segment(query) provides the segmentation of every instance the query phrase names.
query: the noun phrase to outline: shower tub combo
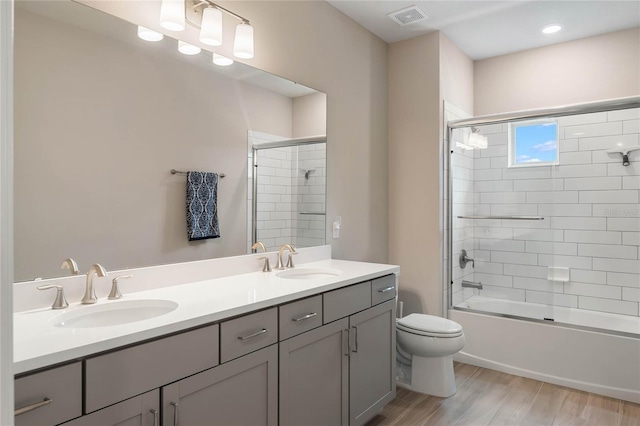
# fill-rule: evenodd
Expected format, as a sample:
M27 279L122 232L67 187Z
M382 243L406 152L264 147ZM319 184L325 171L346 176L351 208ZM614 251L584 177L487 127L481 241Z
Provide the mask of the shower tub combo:
M449 174L445 212L447 235L446 251L448 270L446 276L449 318L462 325L466 338L465 348L455 356L458 361L625 400L640 404L640 193L640 148L639 132L640 114L640 96L610 101L510 114L448 121L447 137L451 154L444 165Z

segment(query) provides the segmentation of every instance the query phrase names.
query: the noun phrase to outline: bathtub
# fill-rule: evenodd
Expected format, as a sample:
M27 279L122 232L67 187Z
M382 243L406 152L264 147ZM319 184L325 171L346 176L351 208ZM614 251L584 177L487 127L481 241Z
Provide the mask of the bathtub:
M624 400L640 404L640 318L560 307L550 307L543 305L475 296L449 310L449 318L461 324L467 341L464 349L453 357L457 361ZM529 320L517 319L512 317L528 317ZM554 321L544 320L552 315ZM484 314L477 311L489 311Z

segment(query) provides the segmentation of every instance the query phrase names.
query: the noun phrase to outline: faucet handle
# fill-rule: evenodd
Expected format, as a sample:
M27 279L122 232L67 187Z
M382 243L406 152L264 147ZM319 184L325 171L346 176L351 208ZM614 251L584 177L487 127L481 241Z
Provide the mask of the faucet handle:
M259 260L264 260L263 269L262 267L262 272L270 272L271 270L269 259L267 256L263 256L265 257L260 257L256 259Z
M287 268L294 268L294 266L292 256L297 254L299 253L295 251L289 253L287 262L286 267Z
M77 263L74 259L70 258L68 258L64 260L60 266L61 269L70 269L72 275L79 275L79 269Z
M115 300L120 299L123 297L118 287L118 281L121 279L128 279L133 277L133 275L121 275L123 276L118 276L113 279L112 282L112 287L108 297L109 300Z
M64 289L62 285L43 285L36 288L39 290L45 290L54 288L57 290L56 297L52 306L52 309L66 309L69 305L65 297L64 293Z

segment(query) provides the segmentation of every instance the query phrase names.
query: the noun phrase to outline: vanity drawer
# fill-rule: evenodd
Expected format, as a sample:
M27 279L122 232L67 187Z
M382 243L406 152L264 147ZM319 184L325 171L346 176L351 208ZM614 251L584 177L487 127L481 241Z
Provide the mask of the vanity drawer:
M47 399L51 402L15 416L15 426L24 426L58 424L82 415L82 367L80 361L76 363L29 375L15 380L15 405L17 414L28 407L35 407Z
M151 390L215 366L219 363L218 357L219 339L218 325L213 325L142 344L91 358L85 359L85 411L89 413L112 404Z
M324 303L323 315L325 324L371 307L371 281L367 281L362 283L328 292L323 295Z
M293 302L279 307L279 329L280 341L284 340L322 325L322 296L318 295L313 297Z
M391 274L383 277L372 280L372 293L371 295L372 305L375 305L391 299L395 298L396 294L396 278L395 274Z
M277 308L270 309L247 315L221 323L221 362L225 362L257 350L277 342L278 340L278 323Z

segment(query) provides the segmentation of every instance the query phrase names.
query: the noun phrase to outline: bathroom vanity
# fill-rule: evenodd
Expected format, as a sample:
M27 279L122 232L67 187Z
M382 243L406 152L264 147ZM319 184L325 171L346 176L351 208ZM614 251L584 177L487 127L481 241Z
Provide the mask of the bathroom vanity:
M72 305L68 312L38 309L15 314L16 333L33 333L30 337L16 338L16 409L38 407L16 416L16 425L50 424L83 425L200 425L204 424L269 425L362 425L395 396L395 302L398 267L328 259L304 264L284 272L253 272L127 294L122 301L102 301L93 306ZM176 309L153 318L117 325L95 326L98 316L90 318L85 328L84 317L68 313L125 302L141 307L150 300L169 300L177 304ZM60 321L61 314L70 319L66 325Z

